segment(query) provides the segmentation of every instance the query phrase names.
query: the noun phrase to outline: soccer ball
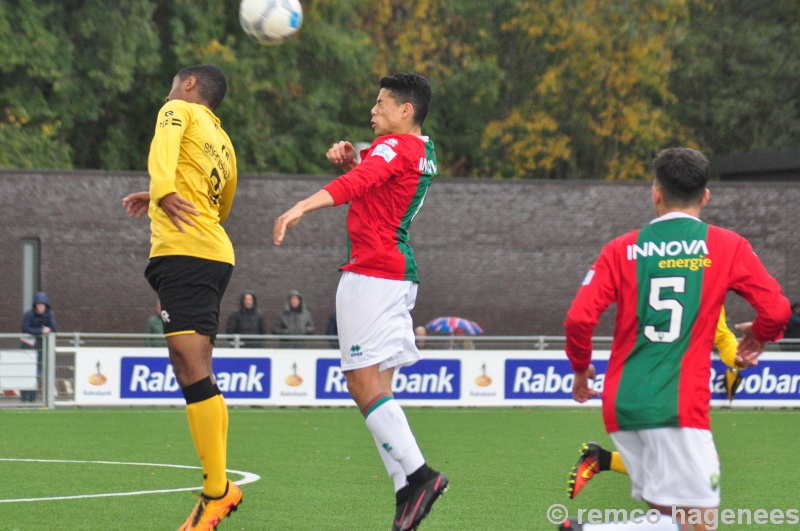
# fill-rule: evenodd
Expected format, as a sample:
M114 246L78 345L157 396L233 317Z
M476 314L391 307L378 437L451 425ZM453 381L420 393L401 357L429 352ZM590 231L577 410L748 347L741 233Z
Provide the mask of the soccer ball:
M240 4L239 17L241 26L248 36L260 43L268 45L279 44L287 38L297 32L302 24L303 13L299 0L242 0Z

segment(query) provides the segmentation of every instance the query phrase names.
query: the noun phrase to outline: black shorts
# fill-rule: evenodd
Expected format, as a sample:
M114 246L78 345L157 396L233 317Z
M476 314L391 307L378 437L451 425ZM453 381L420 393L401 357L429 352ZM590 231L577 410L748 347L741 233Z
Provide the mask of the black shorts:
M187 256L165 256L151 259L145 271L145 277L157 293L161 305L164 335L167 336L193 332L211 337L212 344L219 328L220 305L233 271L233 266L227 263Z

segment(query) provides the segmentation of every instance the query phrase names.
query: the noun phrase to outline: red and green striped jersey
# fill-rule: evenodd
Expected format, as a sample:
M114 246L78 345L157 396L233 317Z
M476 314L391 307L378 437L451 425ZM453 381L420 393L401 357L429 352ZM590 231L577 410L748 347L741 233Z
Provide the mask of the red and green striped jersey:
M727 292L732 290L749 302L758 314L751 330L758 341L774 341L780 338L790 315L789 303L776 280L769 274L746 240L733 232L708 224L682 213L670 213L657 219L642 229L617 238L605 246L586 278L570 308L565 322L567 354L576 373L585 371L591 360L592 334L600 316L613 302L617 304L614 337L602 392L604 422L609 432L665 427L686 427L709 429L709 417L711 352L717 323Z
M403 134L379 136L369 148L361 152L361 161L355 168L336 179L323 188L333 196L335 205L350 203L347 216L348 246L348 259L339 269L380 278L419 281L417 266L409 240L409 227L422 206L429 187L437 172L437 166L433 143L428 137Z

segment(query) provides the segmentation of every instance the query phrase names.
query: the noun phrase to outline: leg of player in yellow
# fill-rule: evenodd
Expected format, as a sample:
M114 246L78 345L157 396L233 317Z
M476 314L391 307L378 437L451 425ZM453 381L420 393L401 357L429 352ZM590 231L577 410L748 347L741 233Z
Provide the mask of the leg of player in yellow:
M236 510L242 499L242 493L238 486L228 479L226 472L227 408L210 371L212 346L208 336L193 333L173 335L168 338L170 359L187 403L187 416L192 437L203 468L203 489L200 499L181 530L213 530L226 515Z
M568 495L573 500L583 488L597 473L609 470L628 475L627 469L619 453L620 452L612 452L605 449L595 442L589 442L584 444L579 452L580 456L576 464L571 471L568 483Z

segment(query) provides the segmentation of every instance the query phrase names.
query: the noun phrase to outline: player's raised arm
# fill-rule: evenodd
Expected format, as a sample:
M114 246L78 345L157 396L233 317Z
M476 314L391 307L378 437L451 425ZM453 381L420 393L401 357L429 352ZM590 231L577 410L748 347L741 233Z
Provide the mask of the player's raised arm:
M334 206L334 202L333 198L328 191L322 189L306 199L301 201L277 218L274 224L273 234L274 244L277 246L281 245L287 229L297 224L305 213L327 207Z

